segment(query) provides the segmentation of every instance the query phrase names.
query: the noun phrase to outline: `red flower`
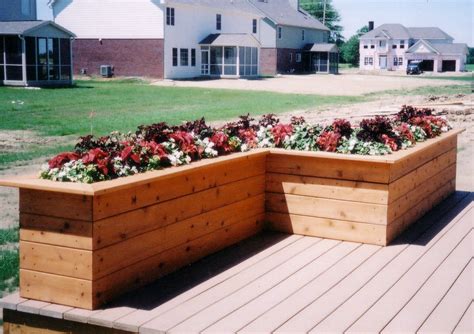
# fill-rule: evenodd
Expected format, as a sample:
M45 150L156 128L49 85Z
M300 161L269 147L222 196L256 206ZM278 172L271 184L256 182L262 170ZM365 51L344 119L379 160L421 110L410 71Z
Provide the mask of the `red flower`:
M225 133L221 132L216 132L210 139L211 142L214 143L215 147L219 154L226 154L232 152L232 148L229 144L229 138Z
M332 126L334 131L342 136L349 138L352 133L352 127L350 122L344 119L337 119L333 122Z
M150 142L144 141L139 144L144 147L145 147L152 156L157 156L161 159L162 158L167 157L167 153L163 145L159 144L155 142Z
M174 141L180 148L182 152L190 156L192 160L197 160L201 157L200 156L197 146L195 145L194 138L190 133L183 131L176 131L170 135L170 138L175 140Z
M409 125L406 123L402 123L395 129L399 134L401 139L404 140L406 140L414 144L416 141L414 135L410 129Z
M286 137L287 136L291 136L293 132L293 128L292 125L278 124L274 126L273 126L271 131L274 139L275 146L280 147Z
M239 130L239 137L242 141L244 143L250 148L253 148L257 146L257 135L254 129L250 128L246 129L243 129Z
M108 153L98 148L94 149L91 149L85 154L81 158L84 164L96 164L98 168L104 175L108 175L109 168L110 162L110 157Z
M341 135L333 131L325 131L318 137L317 144L320 149L327 152L335 152L339 143L339 141L341 137Z
M50 169L57 168L61 168L64 164L68 162L77 160L79 159L79 155L73 152L66 152L58 155L51 159L48 163Z
M127 146L121 151L120 155L123 162L125 162L129 159L130 159L137 164L140 164L141 159L140 158L140 154L135 152L136 151L134 146Z
M382 135L382 139L384 143L384 144L390 147L392 151L396 151L399 149L395 139L392 138L385 134Z

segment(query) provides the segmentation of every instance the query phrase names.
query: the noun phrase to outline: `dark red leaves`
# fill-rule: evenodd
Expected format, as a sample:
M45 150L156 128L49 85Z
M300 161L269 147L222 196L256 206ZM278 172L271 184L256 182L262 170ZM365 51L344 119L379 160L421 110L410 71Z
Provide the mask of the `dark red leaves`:
M50 169L57 168L61 168L64 164L68 162L77 160L79 159L79 155L73 152L64 152L66 153L62 153L51 159L48 163Z
M320 149L320 150L328 152L335 152L339 143L340 138L341 140L341 136L340 134L333 131L324 131L320 136L317 141L317 144Z
M280 124L276 124L278 125L274 125L271 131L273 136L274 142L276 147L281 147L285 138L292 135L293 131L293 129L292 125Z

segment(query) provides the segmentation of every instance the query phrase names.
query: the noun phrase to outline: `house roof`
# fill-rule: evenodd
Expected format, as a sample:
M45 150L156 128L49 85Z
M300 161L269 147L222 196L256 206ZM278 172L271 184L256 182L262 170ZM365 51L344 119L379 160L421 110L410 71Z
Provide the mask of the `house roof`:
M405 53L416 53L416 51L421 44L425 45L429 49L434 53L445 55L463 55L468 53L468 49L467 44L463 43L438 43L434 44L422 39L409 48Z
M338 48L335 44L325 43L318 44L320 43L316 44L306 44L304 48L303 49L304 51L319 52L331 52L335 53L340 51L339 50Z
M360 37L360 39L375 39L379 38L400 39L429 39L427 40L436 39L440 39L444 40L453 38L438 27L406 27L400 24L384 24L367 33Z
M227 46L241 46L254 47L259 46L259 42L250 34L210 34L199 43L201 45Z
M439 28L437 27L411 27L407 28L410 34L411 38L416 39L453 39L453 37L452 37Z
M45 26L49 25L64 32L72 37L76 36L71 32L60 26L51 21L0 21L0 35L27 35Z
M265 1L257 0L247 0L262 12L276 24L322 30L329 31L329 29L316 19L303 10L297 10L292 6L288 0L269 0Z

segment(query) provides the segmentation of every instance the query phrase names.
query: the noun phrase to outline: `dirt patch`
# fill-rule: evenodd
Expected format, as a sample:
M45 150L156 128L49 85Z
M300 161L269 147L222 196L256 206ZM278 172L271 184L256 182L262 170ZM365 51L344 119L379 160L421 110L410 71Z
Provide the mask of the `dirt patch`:
M53 146L65 144L70 142L75 139L75 136L66 136L62 137L52 136L43 136L33 131L15 130L0 130L0 152L4 153L13 152L20 152L27 151L33 147L38 147Z

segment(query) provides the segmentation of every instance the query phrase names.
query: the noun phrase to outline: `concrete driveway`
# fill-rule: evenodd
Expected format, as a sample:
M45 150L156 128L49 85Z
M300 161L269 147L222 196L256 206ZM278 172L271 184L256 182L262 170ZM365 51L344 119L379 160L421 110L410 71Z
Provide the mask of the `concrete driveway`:
M153 82L152 85L163 86L190 87L217 89L231 89L259 91L269 91L283 93L309 94L326 95L341 95L350 96L363 95L369 93L390 90L399 90L404 89L408 90L424 86L442 86L456 84L456 82L445 80L424 79L423 77L409 77L389 75L375 75L347 73L336 75L327 75L323 74L315 75L283 75L272 78L252 79L229 79L207 80L164 80Z

